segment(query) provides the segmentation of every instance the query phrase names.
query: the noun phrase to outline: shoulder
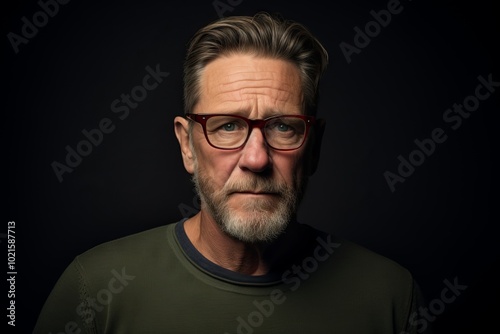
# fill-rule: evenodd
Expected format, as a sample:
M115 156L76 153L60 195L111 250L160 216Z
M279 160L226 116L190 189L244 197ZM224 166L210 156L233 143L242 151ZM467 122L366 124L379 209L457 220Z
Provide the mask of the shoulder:
M314 302L321 305L321 309L325 309L327 314L341 314L345 317L336 318L337 325L347 328L362 328L358 332L364 332L378 327L378 332L399 333L408 326L409 316L415 312L418 303L419 293L418 288L411 272L405 267L393 260L355 242L319 231L315 235L315 245L313 251L309 257L304 258L300 265L290 270L284 278L284 282L289 284L291 290L305 299L314 296Z
M365 270L378 273L382 275L411 276L410 272L400 264L393 260L385 256L375 252L359 244L349 240L338 239L338 242L342 245L339 249L339 261L345 263L350 263L350 267L355 267L359 270Z
M375 301L377 305L384 305L390 309L395 307L408 310L414 297L415 283L412 273L408 269L397 262L387 257L373 251L352 241L343 239L335 239L338 244L340 244L326 269L330 278L335 278L334 281L345 288L358 298L368 305Z
M334 262L337 269L345 267L352 271L376 272L382 275L400 275L404 276L411 275L407 269L395 261L353 241L319 230L305 224L304 229L308 230L308 234L314 237L314 242L317 246L317 252L319 252L318 248L322 248L325 254L329 253L329 257Z
M376 286L385 291L395 290L402 291L411 291L414 283L412 274L409 270L397 262L387 257L369 249L353 241L320 231L315 230L315 246L312 256L318 263L325 262L322 266L322 272L331 278L334 277L344 282L358 286Z
M171 253L171 245L169 235L176 224L168 224L103 243L88 250L75 258L74 263L83 275L87 277L100 276L107 272L119 271L123 268L130 270L142 270L148 265L156 263L161 260L166 260Z
M149 251L156 246L158 246L159 242L166 241L167 237L167 230L174 224L170 224L157 227L136 233L113 240L100 244L79 255L80 258L92 257L96 255L106 254L110 255L125 252L123 253L137 254L137 252L141 253L145 251Z

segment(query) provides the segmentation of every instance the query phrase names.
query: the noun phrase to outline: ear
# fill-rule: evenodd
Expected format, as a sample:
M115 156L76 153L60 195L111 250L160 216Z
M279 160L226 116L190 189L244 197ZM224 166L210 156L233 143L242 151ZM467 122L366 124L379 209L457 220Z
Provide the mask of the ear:
M312 129L311 137L312 141L308 148L308 152L306 155L306 170L308 177L314 174L318 166L320 155L323 134L327 122L323 119L317 119L316 123Z
M193 174L195 166L194 153L191 149L191 146L189 142L189 120L183 117L177 116L174 120L174 126L175 134L178 140L180 147L184 166L186 170L189 174Z

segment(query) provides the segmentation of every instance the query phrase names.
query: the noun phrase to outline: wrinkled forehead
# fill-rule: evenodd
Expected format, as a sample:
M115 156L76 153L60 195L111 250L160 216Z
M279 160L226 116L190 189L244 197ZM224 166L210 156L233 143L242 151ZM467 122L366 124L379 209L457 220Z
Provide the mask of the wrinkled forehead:
M204 108L217 107L220 112L224 112L225 108L232 110L239 104L241 108L249 107L256 108L277 109L283 112L301 113L303 104L303 95L301 87L300 73L296 65L284 60L254 56L247 54L235 54L228 56L222 56L213 61L206 66L200 78L200 103Z

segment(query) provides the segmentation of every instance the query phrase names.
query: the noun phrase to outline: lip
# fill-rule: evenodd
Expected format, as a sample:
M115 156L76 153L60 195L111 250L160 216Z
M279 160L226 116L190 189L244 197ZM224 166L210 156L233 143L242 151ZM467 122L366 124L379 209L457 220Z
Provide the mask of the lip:
M251 195L278 195L277 193L269 192L264 192L246 191L236 191L238 192L233 192L230 194L234 194Z

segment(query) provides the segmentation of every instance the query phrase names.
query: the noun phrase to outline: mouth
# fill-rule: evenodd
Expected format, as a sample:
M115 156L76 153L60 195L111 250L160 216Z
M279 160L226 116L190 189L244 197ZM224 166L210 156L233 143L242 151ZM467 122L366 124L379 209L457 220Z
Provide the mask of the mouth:
M279 194L275 192L257 191L233 191L235 192L231 192L230 195L238 194L245 195L251 195L260 196L264 195L273 196L278 196Z

